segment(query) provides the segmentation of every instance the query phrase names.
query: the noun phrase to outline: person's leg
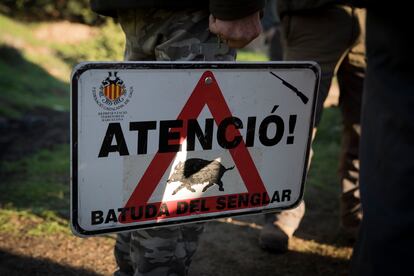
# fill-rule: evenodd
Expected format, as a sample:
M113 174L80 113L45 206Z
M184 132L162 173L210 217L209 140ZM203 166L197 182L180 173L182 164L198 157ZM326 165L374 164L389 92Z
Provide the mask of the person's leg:
M265 38L265 43L268 48L268 55L271 61L279 61L283 59L283 55L282 48L280 33L280 20L277 11L277 0L268 0L264 9L264 12L262 20L263 33Z
M131 259L133 260L135 272L134 276L169 275L187 275L189 267L193 255L197 249L199 237L203 231L204 224L192 224L175 227L170 227L155 229L151 229L143 231L133 231L131 237Z
M119 12L119 19L127 39L125 54L125 60L189 61L194 60L234 60L236 54L235 50L230 49L224 44L218 47L216 36L208 31L208 21L209 13L205 11L186 10L182 11L153 10L136 10ZM130 275L131 270L135 272L134 276L143 275L186 275L193 255L197 248L199 237L202 233L204 224L188 224L181 226L165 227L157 229L140 230L118 235L115 251L116 260L119 267L118 275ZM125 254L129 249L129 255ZM128 237L130 241L128 248Z
M414 191L414 80L412 73L412 65L414 61L413 49L414 45L407 37L410 32L410 24L406 24L406 14L389 10L389 5L384 11L376 10L374 5L367 13L367 58L368 62L363 99L360 151L361 159L360 183L361 199L364 216L352 259L351 275L414 275L414 267L412 263L412 249L414 245L414 206L412 202Z
M360 76L357 69L347 63L342 65L338 73L338 81L341 91L339 105L342 112L343 123L342 138L339 173L341 185L341 196L340 200L341 214L341 221L342 227L352 235L356 235L360 223L362 218L362 211L360 202L359 181L359 142L361 131L359 120L364 76L364 71L360 71Z
M275 29L271 37L271 39L269 43L269 57L271 61L281 61L283 58L283 49L281 41L281 33L280 26L279 24L274 27L274 29Z
M123 233L118 233L116 239L116 243L114 248L114 252L115 260L118 266L118 270L115 272L114 276L125 276L132 275L134 274L133 263L131 260L130 254L131 250L130 244L131 240L131 234L130 232L127 232Z
M352 15L352 9L344 6L336 6L325 9L316 10L312 13L291 15L286 15L282 20L284 59L288 61L309 60L317 61L321 68L321 78L318 97L315 121L315 132L321 118L323 108L323 104L328 94L332 79L339 64L350 48L355 41L355 36L353 32L353 28L355 19ZM300 205L295 209L283 211L274 215L274 221L270 220L270 215L267 216L265 226L259 238L260 245L265 249L277 252L283 252L287 251L287 242L286 237L290 238L297 229L304 214L305 209L303 205ZM285 240L278 243L270 242L279 238L284 236ZM274 233L269 229L273 229ZM280 233L282 231L284 235Z
M118 233L114 250L115 259L119 269L113 274L116 276L128 276L132 275L136 276L167 275L187 275L188 270L192 260L192 257L196 251L198 245L198 241L204 227L204 223L199 223L180 226L168 227L135 231L123 233Z
M341 208L341 224L344 230L351 235L355 239L362 217L362 212L360 200L359 183L359 143L361 131L360 122L363 87L365 76L366 65L365 50L365 10L359 9L354 9L353 14L358 20L355 21L354 32L357 37L356 44L352 48L341 64L337 73L338 82L340 90L339 108L341 109L343 126L339 173L342 193L340 202Z

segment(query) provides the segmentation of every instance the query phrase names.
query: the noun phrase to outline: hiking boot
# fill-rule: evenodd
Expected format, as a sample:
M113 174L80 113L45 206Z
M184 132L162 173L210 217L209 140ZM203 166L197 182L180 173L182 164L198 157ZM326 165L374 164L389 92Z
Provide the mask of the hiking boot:
M298 227L303 216L305 211L305 206L303 201L295 208L290 210L286 210L278 213L270 213L265 215L265 223L263 227L259 236L259 244L262 249L275 253L284 253L288 251L289 238L290 239Z

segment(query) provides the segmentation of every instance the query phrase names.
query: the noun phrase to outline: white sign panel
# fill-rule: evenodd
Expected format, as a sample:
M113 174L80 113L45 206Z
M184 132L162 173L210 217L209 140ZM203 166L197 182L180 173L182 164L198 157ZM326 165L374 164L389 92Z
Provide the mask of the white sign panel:
M206 220L214 218L286 209L296 206L302 199L308 159L319 75L319 68L313 63L123 63L83 63L74 70L72 80L72 160L71 223L73 231L77 234L83 236Z

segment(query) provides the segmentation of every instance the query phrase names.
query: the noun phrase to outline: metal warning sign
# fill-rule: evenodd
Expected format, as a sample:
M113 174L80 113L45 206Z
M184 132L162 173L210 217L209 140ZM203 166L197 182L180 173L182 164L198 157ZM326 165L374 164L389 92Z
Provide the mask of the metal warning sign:
M287 209L296 206L302 198L311 139L317 88L319 81L319 68L313 63L166 63L156 62L144 63L125 62L121 63L84 63L76 67L72 76L72 153L71 220L72 230L82 236L200 221L221 217Z

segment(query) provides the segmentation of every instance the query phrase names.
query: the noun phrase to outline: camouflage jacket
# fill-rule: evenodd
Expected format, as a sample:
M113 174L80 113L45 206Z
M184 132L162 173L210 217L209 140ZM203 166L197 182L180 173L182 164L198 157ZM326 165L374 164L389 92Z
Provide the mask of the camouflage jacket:
M241 18L262 9L265 3L265 0L116 0L118 1L110 0L91 0L91 8L96 12L103 15L116 16L116 11L121 9L142 8L182 9L193 8L208 9L217 18L224 20L232 20Z

